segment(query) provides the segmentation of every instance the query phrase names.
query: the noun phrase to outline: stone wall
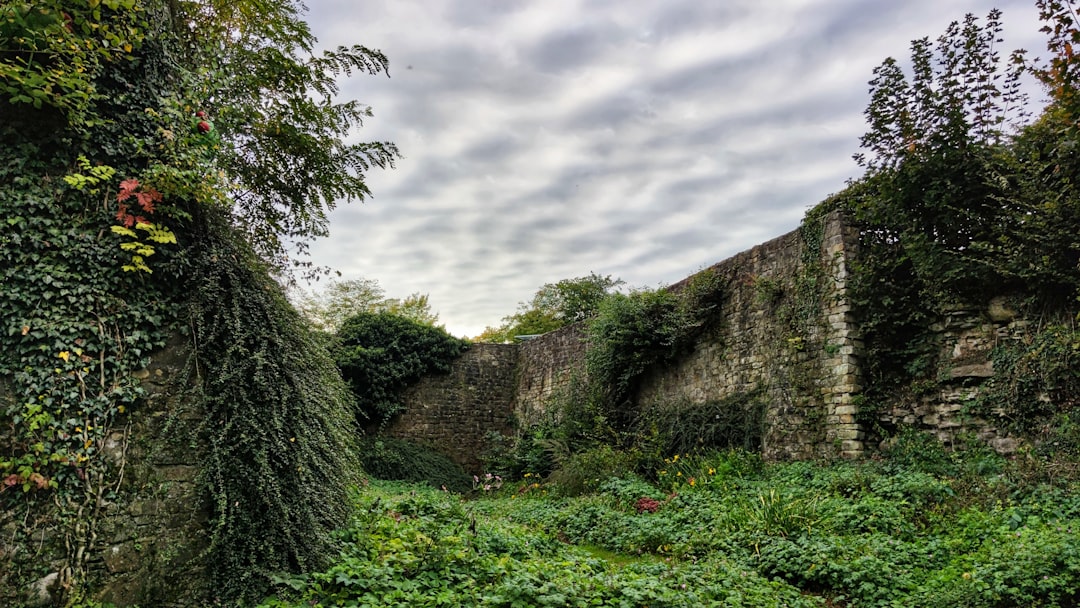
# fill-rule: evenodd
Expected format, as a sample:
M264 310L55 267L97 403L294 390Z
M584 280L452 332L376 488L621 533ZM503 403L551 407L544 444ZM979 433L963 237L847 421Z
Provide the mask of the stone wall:
M407 390L403 398L404 411L383 433L392 436L406 438L425 444L447 455L471 473L482 472L482 456L487 446L485 436L492 431L505 435L512 434L514 427L513 407L518 350L514 345L474 344L456 361L451 373L431 376Z
M765 456L772 459L808 458L818 456L859 457L865 436L855 419L854 395L861 389L857 362L862 346L846 297L847 261L854 251L856 235L836 212L708 268L725 280L725 297L715 329L699 337L692 353L674 364L655 371L645 379L636 401L639 408L661 401L694 404L752 393L765 410L762 447ZM568 388L573 377L585 375L585 327L579 323L516 345L500 345L500 372L488 382L511 378L514 385L497 390L490 383L477 394L463 380L477 364L473 357L464 357L450 377L431 377L409 392L405 415L390 429L393 435L418 439L436 447L447 446L446 453L462 463L471 462L472 454L485 447L481 437L469 437L467 433L513 427L495 424L492 420L511 419L522 429L541 420L553 395ZM690 278L669 288L680 290Z
M969 406L979 395L985 381L995 375L990 355L994 347L1005 341L1023 340L1030 329L1029 324L1010 309L1004 297L993 298L985 308L957 308L946 313L931 327L939 346L937 379L917 390L896 396L879 414L878 423L888 430L906 427L931 433L945 445L961 445L969 438L985 443L1000 453L1013 453L1019 445L1019 440L998 428L996 421L970 413Z
M862 346L845 295L847 273L846 256L851 254L856 238L835 212L811 224L739 254L709 268L726 279L725 300L719 312L722 321L710 334L701 336L693 352L671 367L655 370L646 381L638 400L639 408L661 401L692 404L721 400L739 394L752 395L765 409L761 451L769 459L811 458L817 456L857 457L862 453L864 434L855 422L853 396L859 389L857 357ZM685 281L671 287L678 290Z
M147 399L139 409L120 417L104 443L103 451L121 480L115 492L103 492L96 537L90 546L87 561L89 588L96 591L94 599L118 605L167 606L192 606L200 569L199 555L206 542L206 517L195 485L198 449L185 438L184 420L199 414L185 411L171 383L186 362L186 348L178 341L154 356L149 367L137 373L147 392ZM0 606L51 605L56 594L55 585L65 558L64 531L56 525L57 517L51 503L30 503L33 513L0 512Z
M541 421L552 398L570 387L571 382L575 377L584 378L585 369L586 335L584 323L577 323L521 343L518 347L518 368L514 400L515 415L522 426L527 427Z

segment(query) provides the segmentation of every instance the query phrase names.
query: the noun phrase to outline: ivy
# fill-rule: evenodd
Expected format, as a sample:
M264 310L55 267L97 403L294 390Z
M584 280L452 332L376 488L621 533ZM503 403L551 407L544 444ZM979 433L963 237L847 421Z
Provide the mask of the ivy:
M1080 360L1080 332L1070 324L1049 324L1019 340L1004 342L995 347L991 354L995 373L972 407L972 412L999 420L1012 430L1023 432L1040 431L1053 425L1056 416L1070 412L1080 403L1080 372L1077 365Z
M0 172L0 211L6 227L0 237L0 307L5 313L0 326L0 377L8 377L11 400L0 405L0 480L0 501L7 511L52 503L63 523L61 541L68 559L60 581L76 595L85 575L86 559L95 547L94 524L106 498L114 489L115 469L123 464L104 456L107 433L142 398L142 390L132 373L146 365L148 354L163 345L171 325L168 301L176 292L171 285L123 273L120 253L107 229L113 219L94 192L76 189L45 175L20 170ZM164 252L160 266L172 272L178 260L173 252ZM1 157L0 166L20 166ZM102 183L112 176L98 171Z
M200 472L210 516L210 543L207 555L207 595L227 602L252 601L265 594L271 575L280 572L300 572L324 566L333 551L330 532L345 522L349 486L357 481L359 470L354 439L356 433L348 393L326 349L291 305L254 252L239 239L219 210L205 210L196 216L200 238L191 244L194 257L190 319L195 347L189 367L189 385L194 389L195 407L203 416L191 435L206 449Z
M356 404L357 419L363 423L382 425L403 410L400 398L401 391L427 374L449 372L451 363L469 346L467 342L451 336L442 329L389 312L362 312L345 320L335 335L335 358L342 375L351 387Z

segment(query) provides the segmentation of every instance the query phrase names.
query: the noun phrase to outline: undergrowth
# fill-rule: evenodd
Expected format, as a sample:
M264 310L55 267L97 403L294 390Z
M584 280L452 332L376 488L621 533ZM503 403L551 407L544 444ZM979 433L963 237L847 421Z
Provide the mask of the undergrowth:
M763 464L758 457L739 451L669 456L653 483L630 473L600 481L574 497L530 475L493 492L457 495L420 486L375 482L356 493L351 524L338 535L342 555L330 569L309 576L279 576L278 594L262 606L844 606L853 607L946 606L996 607L1074 606L1080 598L1080 496L1077 475L1050 489L1038 475L1030 475L1023 456L1008 460L988 452L952 452L921 435L906 433L881 460L861 462L803 462Z

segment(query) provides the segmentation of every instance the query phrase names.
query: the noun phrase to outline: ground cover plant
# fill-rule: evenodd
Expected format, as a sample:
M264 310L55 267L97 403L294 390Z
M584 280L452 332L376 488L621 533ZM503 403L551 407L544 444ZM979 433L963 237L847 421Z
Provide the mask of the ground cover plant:
M1080 500L1077 478L1048 475L1045 463L1026 453L1010 460L984 450L948 451L923 435L903 435L884 458L865 462L764 463L755 455L739 451L673 455L659 462L652 482L630 470L599 481L579 495L531 474L496 487L459 494L394 482L372 482L355 493L351 524L339 533L340 556L330 569L304 576L280 576L278 595L264 600L263 607L320 606L967 606L979 607L1074 606L1080 599Z

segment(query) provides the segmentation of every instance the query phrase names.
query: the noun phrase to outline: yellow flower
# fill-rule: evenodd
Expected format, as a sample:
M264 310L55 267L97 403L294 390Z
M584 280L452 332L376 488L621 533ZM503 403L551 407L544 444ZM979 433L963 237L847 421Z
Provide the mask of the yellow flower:
M692 477L688 480L690 486L695 486L696 482L696 479Z
M677 454L673 457L672 461L675 462L677 462L679 458L679 455Z
M680 470L676 475L680 477L682 476L682 472Z
M708 470L708 475L714 475L715 473L715 469L711 467Z

